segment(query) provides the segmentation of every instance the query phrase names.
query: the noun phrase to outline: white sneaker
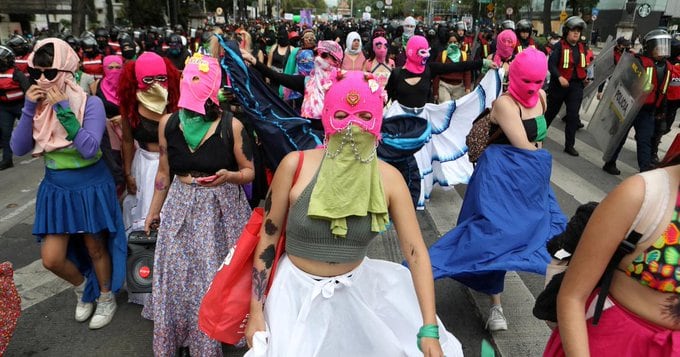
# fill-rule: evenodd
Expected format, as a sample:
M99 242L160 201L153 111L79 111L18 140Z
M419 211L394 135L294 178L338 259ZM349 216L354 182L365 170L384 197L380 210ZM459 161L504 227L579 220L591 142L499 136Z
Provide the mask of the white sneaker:
M103 293L97 300L97 305L96 310L89 324L89 329L99 329L109 324L113 317L117 308L115 297L111 292Z
M83 322L87 320L92 314L94 310L94 304L90 302L83 302L82 300L84 289L85 284L83 283L80 288L78 287L75 288L74 291L77 297L77 303L75 313L75 320L78 322Z
M496 331L507 330L507 322L505 316L504 316L502 307L499 305L493 305L490 309L489 316L486 323L486 328L490 331Z

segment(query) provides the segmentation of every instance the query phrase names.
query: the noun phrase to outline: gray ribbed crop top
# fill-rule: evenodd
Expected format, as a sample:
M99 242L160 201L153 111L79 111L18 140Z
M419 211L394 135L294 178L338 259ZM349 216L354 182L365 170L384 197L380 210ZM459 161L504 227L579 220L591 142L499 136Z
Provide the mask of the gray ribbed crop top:
M347 217L347 223L348 231L346 237L336 238L330 231L330 221L310 218L307 214L310 198L318 176L318 171L289 210L286 228L286 252L298 257L327 262L341 263L357 261L362 259L366 256L369 243L378 233L371 231L371 219L370 214L364 217L356 216Z

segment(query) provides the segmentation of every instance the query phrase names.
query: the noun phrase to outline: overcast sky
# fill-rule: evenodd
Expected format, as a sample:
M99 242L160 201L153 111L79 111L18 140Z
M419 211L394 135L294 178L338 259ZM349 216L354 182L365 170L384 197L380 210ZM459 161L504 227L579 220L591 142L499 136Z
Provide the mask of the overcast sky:
M333 6L337 6L337 0L326 0L326 4L330 7Z

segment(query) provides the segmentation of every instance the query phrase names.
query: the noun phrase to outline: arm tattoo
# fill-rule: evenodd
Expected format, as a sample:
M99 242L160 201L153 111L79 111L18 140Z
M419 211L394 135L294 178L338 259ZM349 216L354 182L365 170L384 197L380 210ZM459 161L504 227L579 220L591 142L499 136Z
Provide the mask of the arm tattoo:
M272 190L270 189L266 196L264 205L265 215L268 215L271 209L272 203Z
M259 271L253 266L252 277L252 291L254 296L256 297L257 301L262 301L263 299L266 287L266 270Z
M266 269L270 269L272 267L274 259L275 259L275 249L273 244L271 244L261 253L259 257L261 261L263 261L265 265Z
M167 188L165 182L162 181L164 180L158 179L160 180L156 180L155 185L155 189L158 191L165 191Z
M666 303L663 308L663 314L669 316L674 323L676 324L680 323L680 296L674 294L666 299Z
M251 139L247 133L245 128L241 129L242 146L241 148L244 155L249 161L253 161L253 150L252 146Z
M267 219L265 223L265 230L266 234L270 235L274 235L278 232L279 228L273 223L271 219Z

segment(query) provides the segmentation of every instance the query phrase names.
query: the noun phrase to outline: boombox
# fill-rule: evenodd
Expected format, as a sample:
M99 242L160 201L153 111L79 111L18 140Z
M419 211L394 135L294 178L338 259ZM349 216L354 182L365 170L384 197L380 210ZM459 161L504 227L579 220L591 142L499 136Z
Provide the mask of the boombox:
M154 255L157 236L157 231L153 230L148 237L144 231L134 231L129 234L128 239L128 252L126 277L127 283L127 290L131 293L148 293L152 292L153 272Z

